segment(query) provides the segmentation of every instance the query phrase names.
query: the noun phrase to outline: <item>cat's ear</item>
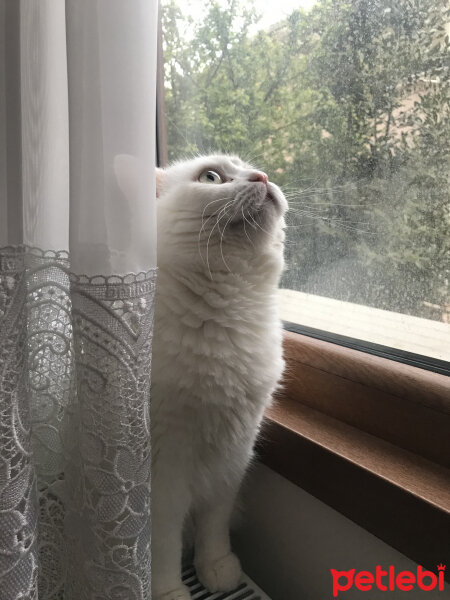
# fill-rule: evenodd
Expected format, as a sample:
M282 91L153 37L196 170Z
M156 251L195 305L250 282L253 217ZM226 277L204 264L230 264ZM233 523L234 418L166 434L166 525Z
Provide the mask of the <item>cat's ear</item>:
M160 168L156 168L155 170L156 174L156 196L158 197L160 196L163 183L164 179L165 173L164 169Z
M127 199L135 198L138 190L139 174L139 162L137 158L128 154L120 154L115 156L114 161L114 171L119 188ZM164 169L156 168L156 196L159 197L165 172Z

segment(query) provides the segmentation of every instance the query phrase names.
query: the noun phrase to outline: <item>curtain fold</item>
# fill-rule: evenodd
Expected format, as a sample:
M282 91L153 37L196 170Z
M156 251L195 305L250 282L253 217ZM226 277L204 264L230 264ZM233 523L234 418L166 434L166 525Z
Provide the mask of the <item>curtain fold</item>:
M154 179L157 0L0 0L0 533L0 600L32 599L77 600L150 599L150 449L149 400L156 254Z

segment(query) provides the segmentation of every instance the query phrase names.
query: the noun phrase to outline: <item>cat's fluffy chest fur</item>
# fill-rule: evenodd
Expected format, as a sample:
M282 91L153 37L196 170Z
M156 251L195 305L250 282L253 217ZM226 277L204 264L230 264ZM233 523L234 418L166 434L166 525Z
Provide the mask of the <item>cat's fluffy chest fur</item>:
M191 471L191 485L197 489L196 496L208 499L221 484L228 485L230 481L239 481L248 462L252 444L263 412L280 377L283 367L280 349L281 335L275 294L267 290L267 284L258 276L246 279L228 274L223 276L221 282L209 282L206 288L203 279L195 286L195 277L191 277L187 288L171 274L160 272L159 284L161 293L157 294L153 354L152 413L152 447L156 457L162 443L167 444L169 440L161 440L161 436L170 436L170 444L184 448L181 459L185 461L185 471ZM246 306L242 306L242 298L246 299Z
M180 166L162 194L159 212L159 264L153 349L151 419L153 464L153 592L157 600L183 600L190 597L180 580L181 533L187 513L193 515L197 525L195 562L199 577L211 591L231 589L239 581L239 562L229 548L228 524L235 496L250 458L262 417L282 373L281 329L277 306L277 285L282 266L282 216L285 209L281 193L273 207L265 205L267 181L253 179L255 171L239 162L233 163L226 156L195 160L185 171ZM249 233L238 218L229 232L224 227L214 234L214 225L223 214L231 220L240 206L244 218L255 206L270 215ZM230 173L222 190L199 186L197 181L208 164L218 164L222 173ZM213 222L205 228L205 210L214 203ZM187 194L181 184L187 178ZM215 195L202 197L204 190Z

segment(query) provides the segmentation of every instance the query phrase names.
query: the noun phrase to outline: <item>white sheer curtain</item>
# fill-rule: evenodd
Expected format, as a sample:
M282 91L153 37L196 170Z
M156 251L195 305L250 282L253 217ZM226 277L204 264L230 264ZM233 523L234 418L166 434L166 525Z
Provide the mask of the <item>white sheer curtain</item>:
M0 0L0 569L0 600L32 599L47 600L138 600L150 598L150 469L149 398L153 304L156 259L154 179L157 0Z

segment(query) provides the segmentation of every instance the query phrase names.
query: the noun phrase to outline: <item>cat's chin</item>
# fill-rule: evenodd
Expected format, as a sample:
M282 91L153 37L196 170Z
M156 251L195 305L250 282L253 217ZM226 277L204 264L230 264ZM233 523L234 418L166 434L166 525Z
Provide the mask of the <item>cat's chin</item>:
M266 196L265 200L268 201L275 203L278 203L277 199L275 197L271 191L269 190L267 190Z
M278 216L282 216L286 211L288 207L287 202L284 196L279 188L275 185L271 183L268 183L267 188L265 199L265 203L268 203L274 205Z

